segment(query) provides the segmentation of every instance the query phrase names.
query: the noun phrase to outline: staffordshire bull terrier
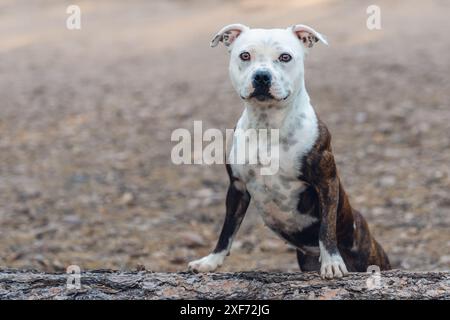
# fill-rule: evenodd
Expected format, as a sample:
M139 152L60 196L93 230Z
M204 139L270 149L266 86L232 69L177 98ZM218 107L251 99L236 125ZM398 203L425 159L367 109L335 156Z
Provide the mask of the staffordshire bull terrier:
M230 55L229 71L232 84L242 100L245 108L237 124L235 132L232 146L228 158L239 146L239 134L248 129L279 129L279 170L273 175L260 175L260 164L234 164L228 160L226 167L230 181L226 199L226 216L218 242L213 252L205 257L189 263L189 269L198 272L214 271L220 266L230 251L231 245L252 199L267 226L283 239L296 247L299 266L302 271L318 271L323 278L331 279L345 276L349 271L366 272L369 266L376 265L382 270L391 269L387 255L370 233L367 223L360 213L352 208L340 180L331 148L331 136L326 126L319 118L310 103L304 80L304 60L307 53L317 41L327 44L325 37L310 27L303 25L295 25L286 29L253 29L241 24L233 24L225 27L216 34L210 43L213 48L221 42L227 47Z

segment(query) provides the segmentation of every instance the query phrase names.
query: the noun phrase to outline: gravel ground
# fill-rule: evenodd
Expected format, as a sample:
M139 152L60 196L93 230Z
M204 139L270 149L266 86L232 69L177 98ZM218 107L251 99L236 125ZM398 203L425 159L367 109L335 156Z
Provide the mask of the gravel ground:
M450 96L450 38L449 1L376 1L382 11L382 30L370 32L366 27L366 7L374 1L288 1L268 3L261 1L77 1L82 10L82 30L69 31L65 27L67 1L21 1L3 0L0 8L0 267L31 268L47 271L62 270L72 263L84 268L132 269L145 267L155 271L185 270L188 261L206 254L214 245L223 220L227 177L223 166L190 165L176 166L170 160L172 130L179 128L192 129L194 120L203 120L203 128L233 128L243 108L227 79L227 52L223 48L209 49L210 37L225 24L239 21L252 26L283 27L296 23L309 24L328 37L331 46L315 46L306 62L307 86L314 106L332 132L334 151L341 177L354 205L367 219L375 236L388 252L394 267L409 270L448 270L450 266ZM227 271L260 270L296 271L295 252L264 227L252 205L249 212L233 246L232 253L221 270Z

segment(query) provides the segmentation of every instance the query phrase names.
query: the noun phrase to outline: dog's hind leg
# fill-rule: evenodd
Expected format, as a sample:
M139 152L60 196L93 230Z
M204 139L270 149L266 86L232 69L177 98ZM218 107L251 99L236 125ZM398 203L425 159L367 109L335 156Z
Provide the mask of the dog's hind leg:
M297 260L301 271L305 272L310 271L316 271L316 272L320 270L321 265L319 261L319 256L308 255L297 249Z

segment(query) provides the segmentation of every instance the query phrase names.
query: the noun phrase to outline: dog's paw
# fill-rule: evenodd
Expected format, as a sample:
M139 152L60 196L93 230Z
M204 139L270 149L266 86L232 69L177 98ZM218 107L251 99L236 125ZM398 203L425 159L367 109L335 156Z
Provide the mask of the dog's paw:
M322 259L321 266L320 274L323 279L326 279L341 278L349 273L348 272L345 264L341 256L339 255L332 255L326 259Z
M188 264L188 268L190 271L199 272L209 272L214 271L219 267L222 265L224 259L223 255L219 254L215 254L213 253L200 259L196 260L193 261Z

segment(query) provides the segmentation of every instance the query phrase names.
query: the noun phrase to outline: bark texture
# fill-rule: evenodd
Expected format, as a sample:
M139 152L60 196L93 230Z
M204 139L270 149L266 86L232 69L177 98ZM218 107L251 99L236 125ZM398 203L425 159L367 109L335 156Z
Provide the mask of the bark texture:
M180 273L158 273L147 271L123 272L107 270L97 270L80 273L81 289L67 288L67 284L69 275L64 273L52 274L35 271L13 270L0 270L0 299L450 299L450 272L411 272L395 270L378 274L353 273L342 279L329 281L323 280L315 273L281 273L253 272L197 274L184 272Z

